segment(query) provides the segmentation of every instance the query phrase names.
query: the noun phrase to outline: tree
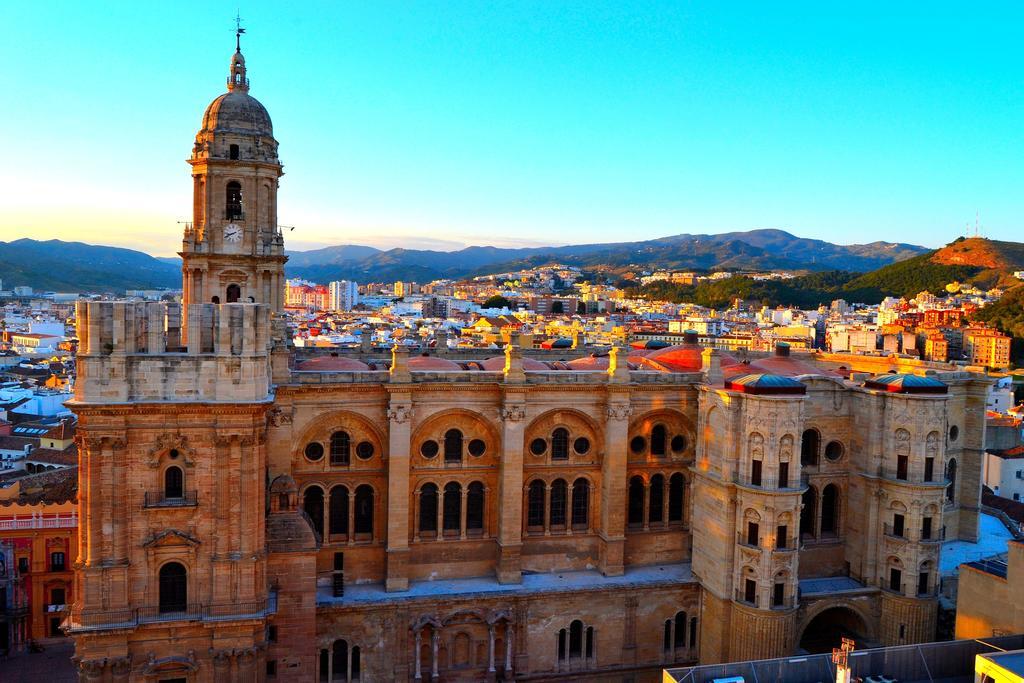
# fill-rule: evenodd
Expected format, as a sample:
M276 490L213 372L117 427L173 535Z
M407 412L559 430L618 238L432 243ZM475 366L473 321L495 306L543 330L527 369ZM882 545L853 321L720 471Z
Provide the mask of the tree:
M512 302L506 298L500 295L494 295L487 299L482 305L483 308L507 308L511 309L513 306Z

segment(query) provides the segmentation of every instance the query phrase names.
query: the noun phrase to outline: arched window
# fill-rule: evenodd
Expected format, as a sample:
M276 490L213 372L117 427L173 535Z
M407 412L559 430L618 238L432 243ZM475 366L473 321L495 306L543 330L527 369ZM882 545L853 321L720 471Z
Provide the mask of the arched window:
M461 485L455 482L450 482L444 486L443 501L443 531L458 531L461 527Z
M317 534L323 537L324 527L323 528L324 508L324 494L322 489L316 486L311 486L303 493L303 510L309 517Z
M349 515L349 492L346 486L335 486L330 490L329 501L329 534L342 534L347 535L349 531L348 527Z
M475 530L482 531L484 527L484 512L485 496L484 487L481 482L473 482L469 484L467 491L467 503L466 520L467 530Z
M332 662L333 680L338 681L344 681L348 679L349 651L347 640L335 640L332 646Z
M955 502L956 490L957 462L955 458L949 461L946 467L945 477L948 483L946 489L946 497L948 501Z
M535 480L530 483L528 490L527 513L527 523L528 527L541 528L544 526L545 518L545 485L543 481L539 480Z
M569 630L569 659L583 657L583 633L584 629L583 624L580 620L573 620L570 625Z
M839 518L839 488L834 484L829 484L823 489L821 503L822 518L820 530L824 534L838 534Z
M552 460L567 460L569 456L569 433L567 429L559 427L555 429L552 434L551 444L552 454Z
M457 429L450 429L445 433L444 440L444 445L445 463L453 462L458 463L462 461L463 438L462 432Z
M159 574L159 613L178 612L187 611L187 571L183 565L177 562L170 562L161 567Z
M800 515L800 531L801 537L813 538L815 534L816 506L816 493L813 487L809 487L802 495L802 507Z
M422 486L420 494L419 525L419 532L437 532L437 527L438 493L438 488L435 484L429 483Z
M675 616L674 621L674 636L673 645L676 647L686 647L687 614L683 611L679 611Z
M684 476L680 473L674 473L669 480L668 522L682 522L684 518L684 497L685 481Z
M176 466L172 466L165 469L164 482L164 497L170 499L178 499L183 498L184 494L183 475L182 469Z
M574 529L586 529L589 525L589 482L584 478L577 478L573 484L572 493L572 517L571 522Z
M226 208L225 217L228 219L241 219L243 216L242 203L242 192L240 183L236 181L229 181L226 186Z
M374 502L374 493L372 488L368 485L359 485L355 492L355 511L354 530L356 534L372 534L373 530Z
M660 523L664 521L664 476L659 473L651 477L650 484L648 511L648 521L651 523Z
M818 464L818 456L820 441L820 436L816 429L808 429L803 432L801 448L801 466L814 466Z
M644 484L643 479L639 476L635 476L630 479L628 494L628 525L636 527L642 526L644 514Z
M336 466L345 466L350 464L351 439L348 433L344 431L337 431L331 434L330 441L330 464Z
M232 283L226 288L226 303L235 303L239 301L241 297L240 285Z
M561 479L557 479L551 483L549 521L550 527L564 527L566 523L567 493L567 484L565 480Z
M350 654L351 670L350 681L358 681L361 676L361 667L360 648L357 646L352 646Z
M664 456L666 452L666 429L664 425L658 424L652 428L650 440L650 454L656 456Z
M673 621L672 619L666 619L664 623L663 640L663 651L667 652L671 651L673 639L672 635Z

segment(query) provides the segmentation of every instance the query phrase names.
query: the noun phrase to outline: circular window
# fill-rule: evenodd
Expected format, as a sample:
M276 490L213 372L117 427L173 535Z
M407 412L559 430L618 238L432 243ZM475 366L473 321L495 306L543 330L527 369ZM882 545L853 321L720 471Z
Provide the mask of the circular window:
M479 457L483 455L486 449L486 446L484 441L480 439L472 439L468 445L469 454L475 457Z
M324 453L324 449L323 445L317 442L310 442L305 448L305 456L308 460L317 461L323 457Z
M537 438L530 442L530 450L533 455L539 456L544 454L547 448L547 444L545 440L541 438Z
M831 441L826 445L824 454L827 459L831 461L837 461L844 455L844 447L839 441Z
M586 454L590 449L590 441L585 437L580 437L574 440L574 449L576 453L581 454Z
M356 455L361 459L365 460L371 458L374 454L374 447L372 443L368 441L361 441L356 448Z
M420 452L423 457L428 459L433 458L439 453L439 447L437 441L429 440L422 443L420 448Z
M959 428L955 425L950 427L949 432L949 437L950 441L956 441L958 437L959 433Z
M670 446L672 451L677 453L681 452L685 450L687 446L687 438L683 435L676 435L671 439Z
M179 456L179 451L176 449L171 449L168 454L169 458L173 460L173 459L177 459Z
M636 436L631 440L630 445L631 450L635 453L642 453L646 448L646 439L642 436Z

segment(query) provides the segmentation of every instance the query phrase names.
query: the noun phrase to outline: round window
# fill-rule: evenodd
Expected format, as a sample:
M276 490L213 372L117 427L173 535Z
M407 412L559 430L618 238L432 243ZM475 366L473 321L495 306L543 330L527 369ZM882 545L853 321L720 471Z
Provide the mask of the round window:
M831 461L837 461L844 455L844 447L839 441L831 441L826 445L825 452L825 457Z
M587 453L590 449L590 441L585 437L578 437L574 442L574 448L575 452L582 455Z
M317 442L310 442L305 448L305 457L311 461L318 461L324 456L324 449L323 445Z
M179 451L176 449L171 449L168 454L169 458L173 460L173 459L177 459L179 456Z
M469 454L475 457L479 457L483 455L486 449L486 446L484 441L480 439L472 439L468 445Z
M631 440L630 445L631 450L635 453L642 453L646 448L646 439L642 436L636 436Z
M420 452L423 457L428 459L433 458L439 453L439 447L437 441L429 440L422 443L420 448Z
M683 435L675 435L671 440L670 445L672 451L677 453L681 452L685 450L687 446L687 438Z
M544 454L547 449L547 444L545 440L541 438L537 438L532 440L530 446L530 450L533 455L539 456Z
M372 443L368 441L361 441L356 448L356 455L361 459L365 460L371 458L374 454L375 449Z
M950 441L956 441L959 434L959 430L958 426L954 425L949 428L949 437Z

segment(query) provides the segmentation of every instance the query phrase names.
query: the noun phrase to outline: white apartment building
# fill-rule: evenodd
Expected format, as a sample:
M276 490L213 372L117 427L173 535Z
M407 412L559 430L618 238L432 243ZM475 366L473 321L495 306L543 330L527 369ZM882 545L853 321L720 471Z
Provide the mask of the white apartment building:
M334 311L349 311L357 304L359 299L358 290L358 284L354 281L342 280L329 283L329 308Z

